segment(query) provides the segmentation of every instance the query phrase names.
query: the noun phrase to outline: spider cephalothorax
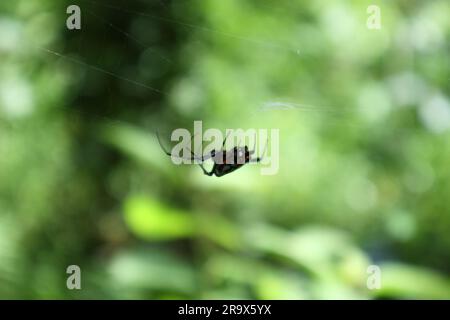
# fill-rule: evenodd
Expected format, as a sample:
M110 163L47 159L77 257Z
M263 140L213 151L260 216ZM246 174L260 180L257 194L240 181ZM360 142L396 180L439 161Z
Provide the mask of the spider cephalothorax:
M231 150L227 151L223 149L227 140L225 138L222 145L222 149L218 151L212 150L209 154L198 156L193 152L191 150L191 157L187 158L200 166L205 175L211 176L213 175L220 177L232 172L240 168L247 163L259 163L262 159L262 157L251 158L255 151L256 150L249 150L247 146L242 147L238 146L233 147ZM209 172L204 168L203 164L208 159L212 160L214 164L212 168ZM173 155L162 146L159 135L157 132L158 140L162 148L168 156L182 158L178 156Z

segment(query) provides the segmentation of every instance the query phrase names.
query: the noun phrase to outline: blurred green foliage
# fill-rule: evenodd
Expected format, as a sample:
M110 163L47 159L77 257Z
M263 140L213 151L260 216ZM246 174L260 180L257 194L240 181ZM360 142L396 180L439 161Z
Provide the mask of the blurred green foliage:
M446 0L418 1L355 1L184 0L80 1L21 0L0 2L0 298L99 298L126 299L221 298L291 299L450 298L450 174L448 168L450 156L450 3ZM280 128L280 170L276 176L260 176L258 166L249 166L222 178L205 177L197 166L174 166L159 147L153 132L158 129L165 134L178 127L192 128L193 120L202 120L205 128ZM82 9L82 30L70 31L65 28L67 5L77 3ZM66 268L73 263L82 269L82 291L66 289ZM383 278L379 291L366 288L368 265L379 265ZM381 30L369 30L366 26L368 5L377 4L381 9ZM262 108L269 103L289 102L297 108Z

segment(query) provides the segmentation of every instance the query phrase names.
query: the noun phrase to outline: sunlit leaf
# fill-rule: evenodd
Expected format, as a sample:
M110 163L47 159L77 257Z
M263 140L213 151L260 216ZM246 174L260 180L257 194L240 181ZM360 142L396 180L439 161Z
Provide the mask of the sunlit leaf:
M132 196L126 200L124 207L125 220L131 231L140 237L151 240L158 240L182 238L193 234L195 226L192 218L188 213L168 207L164 205L156 200L149 197L139 196Z

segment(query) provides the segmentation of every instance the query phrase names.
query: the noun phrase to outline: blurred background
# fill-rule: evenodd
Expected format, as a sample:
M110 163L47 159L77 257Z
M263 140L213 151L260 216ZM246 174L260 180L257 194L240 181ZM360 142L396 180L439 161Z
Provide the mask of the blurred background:
M0 298L43 299L349 299L404 298L450 299L450 18L450 1L371 1L167 0L93 1L16 0L0 2ZM258 166L247 166L222 178L206 177L197 166L175 166L162 151L153 133L159 128L167 145L173 128L193 128L193 120L202 120L204 128L280 128L280 167L277 175L263 177ZM81 290L66 289L66 269L70 265L81 266ZM71 3L81 7L81 30L66 29L67 8ZM381 11L381 30L367 29L367 6L377 4ZM372 291L366 286L370 264L381 269L381 288Z

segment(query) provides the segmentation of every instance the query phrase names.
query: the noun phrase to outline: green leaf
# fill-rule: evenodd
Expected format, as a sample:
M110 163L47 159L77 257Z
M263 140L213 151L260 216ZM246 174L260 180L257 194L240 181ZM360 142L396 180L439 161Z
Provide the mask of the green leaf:
M381 288L374 291L375 296L382 297L404 298L427 299L450 299L450 282L448 278L436 272L429 269L398 263L386 263L381 265L380 264L381 274Z
M124 207L125 215L125 220L131 231L139 237L151 240L161 240L181 238L191 236L194 232L194 226L192 216L183 211L171 208L152 198L141 196L132 196L126 200Z

